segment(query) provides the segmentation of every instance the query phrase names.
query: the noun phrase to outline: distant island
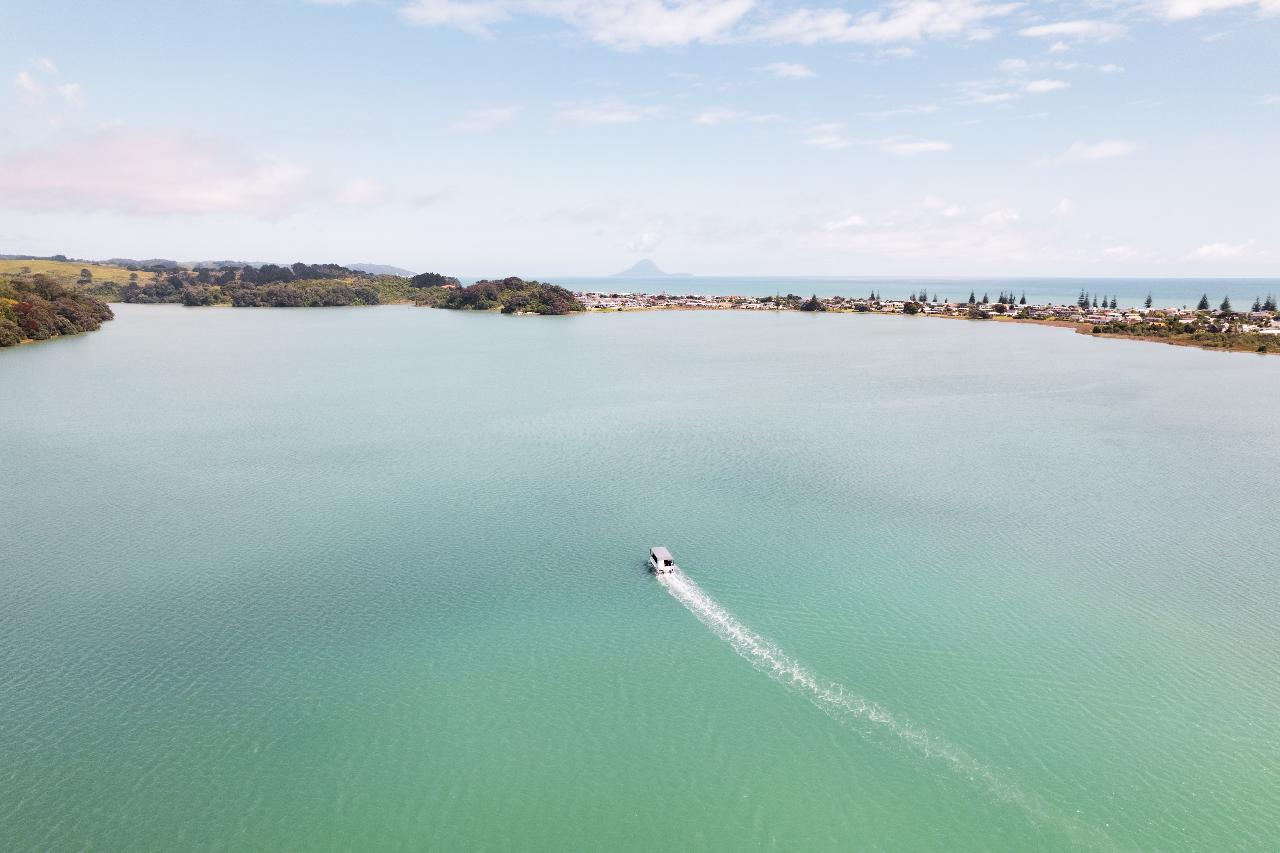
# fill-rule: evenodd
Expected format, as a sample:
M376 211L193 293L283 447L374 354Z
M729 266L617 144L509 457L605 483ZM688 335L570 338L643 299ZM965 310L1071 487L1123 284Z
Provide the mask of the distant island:
M690 274L676 273L667 273L662 270L651 259L641 259L626 270L613 274L613 277L652 278L690 278Z

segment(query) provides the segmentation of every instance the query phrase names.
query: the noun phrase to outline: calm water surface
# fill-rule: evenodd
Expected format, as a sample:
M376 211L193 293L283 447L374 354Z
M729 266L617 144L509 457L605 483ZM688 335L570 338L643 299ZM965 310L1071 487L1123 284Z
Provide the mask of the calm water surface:
M394 307L295 311L117 306L118 319L95 334L0 352L0 584L0 848L136 850L785 850L1274 849L1280 845L1280 549L1275 451L1280 445L1280 359L1087 338L1062 330L893 317L664 313L519 318ZM670 545L691 582L661 585L642 570L648 545Z

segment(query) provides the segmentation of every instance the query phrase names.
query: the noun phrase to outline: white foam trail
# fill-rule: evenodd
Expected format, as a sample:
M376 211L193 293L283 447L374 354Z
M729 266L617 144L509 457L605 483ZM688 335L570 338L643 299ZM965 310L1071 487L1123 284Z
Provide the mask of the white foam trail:
M877 704L853 693L841 684L822 679L779 648L750 629L681 572L657 576L658 580L669 593L715 634L730 644L737 654L774 680L796 691L830 716L845 724L864 720L913 748L927 758L940 761L961 775L983 785L999 800L1017 805L1034 819L1059 823L1076 841L1093 846L1111 847L1109 841L1092 827L1083 827L1073 820L1053 820L1052 810L1037 797L1031 797L997 777L995 773L957 747L908 722L898 719Z

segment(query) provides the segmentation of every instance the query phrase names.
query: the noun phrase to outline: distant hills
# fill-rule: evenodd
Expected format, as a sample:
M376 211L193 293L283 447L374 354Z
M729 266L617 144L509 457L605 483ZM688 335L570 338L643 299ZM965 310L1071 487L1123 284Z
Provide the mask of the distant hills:
M159 267L164 268L174 268L178 267L178 263L174 260L158 258L142 259L136 259L115 257L107 259L101 263L123 267L134 266L141 268Z
M374 275L390 275L406 277L412 278L416 273L410 270L395 266L363 262L359 263L346 264L347 268L358 271Z
M690 277L690 274L678 273L667 273L662 270L650 259L641 259L626 270L614 274L614 277L653 278L681 278Z

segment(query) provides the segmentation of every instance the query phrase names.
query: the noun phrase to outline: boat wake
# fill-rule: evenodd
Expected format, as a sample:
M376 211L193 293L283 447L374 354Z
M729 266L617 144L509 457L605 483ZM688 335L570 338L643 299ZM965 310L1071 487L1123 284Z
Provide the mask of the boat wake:
M775 681L796 692L840 723L857 727L866 734L880 733L888 735L890 741L906 745L926 758L938 762L964 777L985 787L997 800L1017 805L1035 820L1056 823L1066 829L1075 841L1093 846L1112 846L1092 827L1084 827L1074 820L1056 819L1051 809L1040 798L1026 794L956 746L911 723L897 718L881 706L854 693L844 686L821 678L775 645L750 629L682 572L658 576L658 581L670 594L716 635L730 644L736 653Z

